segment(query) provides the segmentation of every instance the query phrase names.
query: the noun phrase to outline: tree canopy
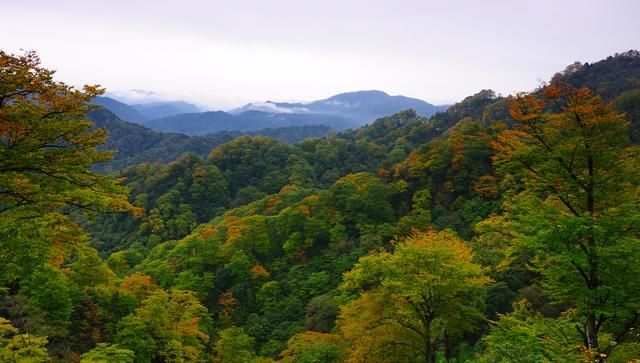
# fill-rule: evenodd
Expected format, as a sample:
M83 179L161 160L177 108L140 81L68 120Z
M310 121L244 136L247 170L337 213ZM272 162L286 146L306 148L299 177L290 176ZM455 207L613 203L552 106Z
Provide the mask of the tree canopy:
M347 273L341 288L348 293L356 294L357 298L343 306L340 317L340 329L352 345L349 352L351 361L414 361L435 362L437 346L442 344L446 352L452 345L453 341L467 332L477 329L483 311L482 288L490 281L484 275L480 266L472 262L472 250L450 232L427 231L422 233L417 232L396 244L393 253L384 251L376 252L361 258L352 270Z
M126 124L104 109L94 110L91 101L103 91L98 85L77 89L54 80L54 72L41 66L35 51L14 55L0 52L0 362L35 362L515 362L566 361L623 362L639 358L640 246L638 242L640 174L637 130L638 52L627 52L590 65L576 63L534 92L503 97L488 89L479 92L426 119L407 109L354 130L336 132L290 145L273 139L303 136L308 130L271 130L264 136L224 133L195 138L174 134L158 134ZM109 164L112 146L119 149L121 158Z
M523 183L517 187L506 209L506 214L517 242L537 253L533 262L542 275L544 285L552 299L558 303L576 308L576 327L580 333L585 349L596 357L609 355L615 345L601 343L603 329L610 329L614 336L613 341L620 341L628 332L629 324L634 325L638 318L637 313L640 272L635 261L640 260L640 246L637 236L637 227L640 220L638 188L640 184L639 154L636 146L630 145L626 128L628 124L620 115L585 88L577 89L561 84L543 88L543 96L519 95L511 107L511 114L517 122L515 129L503 132L494 144L497 151L495 160L502 170Z

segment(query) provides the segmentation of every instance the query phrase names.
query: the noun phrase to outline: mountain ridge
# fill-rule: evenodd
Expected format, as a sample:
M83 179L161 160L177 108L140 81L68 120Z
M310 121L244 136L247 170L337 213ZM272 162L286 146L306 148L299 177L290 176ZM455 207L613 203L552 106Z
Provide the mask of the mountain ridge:
M183 101L166 101L162 102L141 103L130 105L143 115L147 120L151 120L160 118L173 116L178 114L187 113L196 113L201 111L196 105Z
M176 132L191 135L203 135L223 131L255 131L266 128L277 128L295 126L325 125L334 129L341 130L357 126L357 124L348 119L336 115L322 114L293 114L271 113L254 110L251 110L235 115L222 111L212 111L182 114L149 121L145 125L154 130L164 132Z
M414 109L419 115L427 117L444 110L447 106L437 106L416 98L399 95L390 95L383 91L377 90L362 90L350 92L343 92L324 99L308 102L277 102L271 101L251 103L229 111L232 114L240 114L249 110L268 111L279 113L308 113L333 114L352 119L360 125L371 122L378 118L390 115L408 109Z
M427 117L444 110L449 106L436 106L419 99L398 95L392 96L380 90L364 90L360 91L339 93L328 98L309 102L275 102L271 101L251 103L229 111L211 111L199 112L197 106L181 101L144 103L129 105L107 97L101 97L94 102L108 108L125 121L138 123L157 131L168 132L176 132L191 135L201 135L222 131L256 131L261 129L308 125L326 125L337 130L356 128L374 121L379 118L394 114L405 110L412 109L422 116Z

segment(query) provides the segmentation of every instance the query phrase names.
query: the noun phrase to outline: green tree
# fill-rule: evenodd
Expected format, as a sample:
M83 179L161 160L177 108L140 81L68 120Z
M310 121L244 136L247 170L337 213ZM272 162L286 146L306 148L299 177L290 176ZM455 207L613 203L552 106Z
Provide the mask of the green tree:
M335 323L335 321L339 312L339 308L333 300L331 296L326 294L324 295L318 295L311 300L307 306L307 310L305 324L305 329L313 331L329 333L331 331Z
M347 216L356 224L380 224L391 221L393 217L393 212L392 207L389 201L392 190L378 178L367 173L358 173L356 174L350 174L340 179L329 189L331 193L330 202Z
M216 355L215 362L226 363L243 363L253 361L255 357L254 339L246 334L243 329L233 326L220 332L215 345Z
M27 314L33 316L41 315L44 319L34 327L37 333L45 335L62 335L66 333L73 306L70 291L70 285L68 280L60 270L50 265L44 265L23 281L21 288L21 292L25 294L28 298L26 309Z
M420 189L413 194L412 201L412 210L398 221L398 229L401 233L406 234L410 233L412 229L416 228L423 230L429 227L431 223L431 194L428 189Z
M209 338L204 330L208 325L208 313L192 292L177 290L166 292L162 290L157 290L146 299L134 314L129 315L120 321L118 332L113 340L122 347L134 351L136 362L149 362L155 359L163 359L167 361L177 360L196 361L203 357L204 349Z
M516 303L514 312L500 317L498 321L492 324L489 332L483 339L485 350L480 357L480 361L489 363L502 362L520 362L525 363L548 362L576 362L581 361L585 358L576 343L578 333L575 329L570 314L557 318L547 318L536 312L525 302Z
M109 268L105 262L98 255L95 249L82 246L82 247L74 249L68 265L66 269L69 280L84 289L89 288L94 288L98 286L115 286L115 274Z
M347 293L355 294L356 298L342 307L339 323L341 331L352 344L349 358L355 361L385 361L389 360L413 362L417 360L433 363L439 343L443 343L446 347L457 337L478 328L477 322L482 318L482 289L490 281L483 274L480 266L472 262L472 251L451 232L440 232L429 231L415 234L397 243L393 253L382 251L372 253L360 259L355 268L346 274L341 289Z
M100 343L95 348L88 352L83 354L82 355L81 363L134 363L134 355L133 351L126 349L122 349L115 345L111 345L104 343Z
M251 137L243 136L216 148L210 153L208 160L223 173L228 183L231 196L235 197L238 192L244 188L249 187L255 188L255 192L269 193L275 193L288 183L289 172L283 172L290 167L289 163L295 160L288 160L293 151L286 145L264 136Z
M0 360L9 363L38 363L50 361L46 349L47 342L47 338L28 334L18 334L18 329L12 326L7 319L0 317Z
M629 130L630 140L634 143L640 143L640 89L634 89L620 94L612 103L613 107L620 112L624 112L626 118L630 123Z
M125 317L118 322L118 333L114 338L114 342L121 346L134 352L135 356L135 362L139 363L146 362L151 362L157 352L158 344L152 333L149 326L143 317L132 314Z
M347 343L341 335L313 332L306 332L297 334L290 338L287 344L287 349L281 353L282 362L291 363L310 363L321 362L325 363L340 362L344 359L347 345Z
M640 245L637 234L640 223L640 202L638 191L640 176L638 149L629 145L626 121L587 89L575 89L561 84L544 87L540 96L528 94L519 95L511 106L511 113L516 122L516 128L501 134L494 146L497 153L495 161L509 178L517 181L505 206L509 229L520 247L535 252L534 267L542 274L544 287L550 297L558 304L575 308L575 325L581 336L584 349L590 352L594 360L601 361L614 350L615 344L601 344L602 331L614 333L613 340L619 343L638 322L638 310L640 306Z

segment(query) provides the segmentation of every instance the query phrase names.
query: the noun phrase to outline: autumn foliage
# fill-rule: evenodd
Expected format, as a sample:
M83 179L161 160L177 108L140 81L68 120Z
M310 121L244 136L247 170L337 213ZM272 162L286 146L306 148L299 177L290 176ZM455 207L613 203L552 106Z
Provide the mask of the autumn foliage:
M594 64L574 64L537 91L504 97L485 89L426 119L410 109L375 120L371 124L288 145L263 136L256 137L233 132L201 137L161 134L124 122L108 110L91 105L102 91L97 85L76 89L54 79L54 72L42 67L36 52L11 55L0 51L0 361L7 362L416 362L622 362L639 358L640 300L640 154L638 149L640 53L628 52ZM95 126L89 118L110 129L109 145L120 148L118 163L104 163L113 155L104 144L108 130Z

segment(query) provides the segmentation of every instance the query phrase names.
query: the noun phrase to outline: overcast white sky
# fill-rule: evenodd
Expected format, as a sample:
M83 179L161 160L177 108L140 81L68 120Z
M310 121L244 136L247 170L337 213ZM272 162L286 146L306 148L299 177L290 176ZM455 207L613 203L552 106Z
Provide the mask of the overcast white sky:
M115 93L136 89L155 92L166 98L187 100L216 109L227 109L252 101L321 100L339 92L373 89L420 98L432 103L451 103L486 87L504 94L531 89L575 60L593 62L617 52L640 48L640 1L626 0L449 1L407 0L271 0L183 1L0 0L0 49L15 53L21 48L39 51L45 66L58 70L58 79L72 84L99 83Z

